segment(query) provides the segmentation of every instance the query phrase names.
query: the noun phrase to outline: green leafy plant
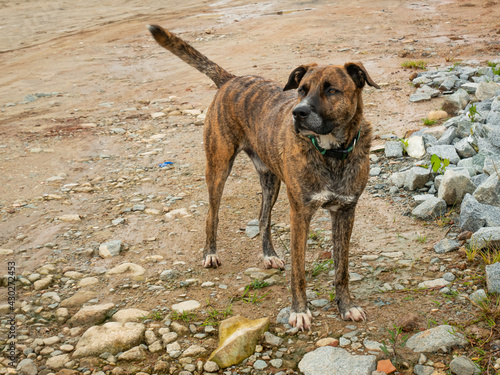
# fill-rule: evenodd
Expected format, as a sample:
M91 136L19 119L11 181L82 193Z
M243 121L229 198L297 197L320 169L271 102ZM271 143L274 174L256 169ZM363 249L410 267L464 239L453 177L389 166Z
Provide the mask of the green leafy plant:
M468 117L472 120L470 121L475 122L476 118L476 117L479 113L475 104L471 104L470 109L469 107Z
M388 329L389 335L389 339L388 337L389 344L384 340L382 340L382 344L380 348L389 358L391 355L391 350L394 358L398 356L397 350L404 347L409 338L409 334L402 336L402 328L395 325L393 325L394 330Z
M449 159L441 159L440 157L435 154L434 153L431 157L431 164L432 170L436 173L444 174L446 168L450 163Z
M403 148L403 152L406 153L407 153L407 148L408 150L409 143L408 139L404 138L400 138L399 140L401 143Z
M430 126L434 125L437 121L435 120L431 120L427 118L422 118L423 124L426 126Z
M426 70L427 64L427 62L422 60L411 61L410 59L410 61L406 61L401 64L401 65L403 68L414 69L419 69Z

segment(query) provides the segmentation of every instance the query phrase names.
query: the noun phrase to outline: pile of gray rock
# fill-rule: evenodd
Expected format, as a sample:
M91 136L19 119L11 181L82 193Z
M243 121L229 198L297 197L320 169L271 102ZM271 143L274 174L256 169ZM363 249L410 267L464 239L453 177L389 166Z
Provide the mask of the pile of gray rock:
M442 217L450 207L460 212L459 225L461 230L472 232L471 245L479 248L487 246L500 248L500 60L495 67L482 67L456 66L418 74L413 82L418 88L416 93L410 97L410 101L429 100L433 97L444 96L443 110L453 116L439 126L425 128L413 134L406 140L393 140L386 142L385 155L390 158L401 158L406 154L417 161L390 176L391 194L397 194L400 188L425 194L414 196L418 205L412 210L412 215L424 221ZM458 249L457 242L451 242L442 252Z

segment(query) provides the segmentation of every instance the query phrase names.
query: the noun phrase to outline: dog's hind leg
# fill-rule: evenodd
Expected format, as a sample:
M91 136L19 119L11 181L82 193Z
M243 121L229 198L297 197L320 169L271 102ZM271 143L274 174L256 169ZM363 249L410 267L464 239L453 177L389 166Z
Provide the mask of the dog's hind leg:
M217 254L216 242L218 222L218 214L222 195L225 183L232 168L233 163L237 153L237 150L229 145L210 141L205 136L206 170L206 180L209 196L209 208L206 223L206 244L204 249L202 265L207 268L216 268L222 264Z
M330 209L332 224L332 233L334 252L335 279L334 283L336 296L335 299L341 316L343 320L361 321L366 319L366 315L362 308L354 304L351 298L349 290L349 277L348 273L349 257L349 244L354 222L355 210L355 206L353 205L345 208L341 207L337 207Z

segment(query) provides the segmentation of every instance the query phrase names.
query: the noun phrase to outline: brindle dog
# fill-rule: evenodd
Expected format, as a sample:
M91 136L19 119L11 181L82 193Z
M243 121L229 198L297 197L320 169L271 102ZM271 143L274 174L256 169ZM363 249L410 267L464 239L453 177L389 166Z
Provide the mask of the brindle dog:
M224 186L237 154L243 151L250 157L258 173L262 189L262 198L259 222L265 267L284 269L284 261L277 255L272 244L270 226L272 208L278 196L281 181L285 183L290 204L292 270L291 275L292 308L289 323L301 329L311 329L311 314L307 306L305 268L305 256L310 222L316 210L321 207L327 209L331 215L334 255L336 300L341 317L345 320L361 321L366 318L365 312L353 303L349 291L348 278L349 245L357 202L366 185L369 171L369 154L372 137L372 128L363 115L362 89L366 83L379 89L360 62L349 62L342 66L318 66L314 64L300 66L291 73L284 89L276 83L257 76L234 76L210 60L178 37L155 24L148 28L159 44L212 79L219 88L207 112L204 128L204 142L206 158L206 179L209 195L209 209L206 224L206 244L203 257L203 267L217 267L222 264L216 253L216 234L218 222L218 213Z

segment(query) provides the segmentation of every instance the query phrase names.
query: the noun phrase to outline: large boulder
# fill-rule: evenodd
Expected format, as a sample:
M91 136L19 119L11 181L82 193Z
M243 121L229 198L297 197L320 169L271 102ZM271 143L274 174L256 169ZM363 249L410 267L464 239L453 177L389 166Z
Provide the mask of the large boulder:
M443 325L418 333L413 336L407 341L406 346L407 347L415 352L427 352L434 353L441 350L446 351L453 347L466 345L467 341L462 334L458 333L455 328L449 325Z
M477 187L473 194L474 198L476 198L478 202L482 203L496 206L500 206L500 176L495 173Z

